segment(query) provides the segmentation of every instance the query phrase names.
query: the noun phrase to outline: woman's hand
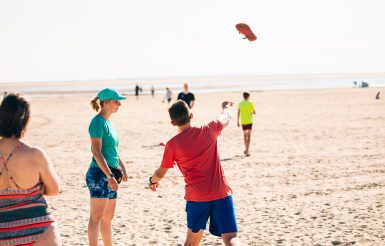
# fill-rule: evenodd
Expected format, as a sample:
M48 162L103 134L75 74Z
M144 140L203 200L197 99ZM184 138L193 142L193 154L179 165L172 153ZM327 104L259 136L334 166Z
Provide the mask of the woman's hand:
M112 178L108 178L108 183L111 189L111 190L116 191L118 190L118 184L115 178L111 177Z
M119 165L122 171L122 181L126 181L124 182L128 181L128 177L127 172L122 160L121 160L119 156Z
M127 173L125 172L123 172L122 180L126 182L128 179Z

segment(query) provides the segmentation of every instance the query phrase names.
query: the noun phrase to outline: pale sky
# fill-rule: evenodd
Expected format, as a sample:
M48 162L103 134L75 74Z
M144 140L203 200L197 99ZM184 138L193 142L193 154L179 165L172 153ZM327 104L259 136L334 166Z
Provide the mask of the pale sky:
M238 75L268 75L291 74L385 72L385 0L267 0L263 1L251 0L195 0L191 1L175 0L89 0L0 0L0 82L12 82L105 79L115 79ZM252 42L242 39L236 30L235 25L242 22L248 24L257 36L257 41Z

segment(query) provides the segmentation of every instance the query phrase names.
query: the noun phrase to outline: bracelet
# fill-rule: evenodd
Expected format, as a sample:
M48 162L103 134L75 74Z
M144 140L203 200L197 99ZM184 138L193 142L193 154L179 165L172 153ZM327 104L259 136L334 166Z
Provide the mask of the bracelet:
M154 185L155 184L159 182L157 182L153 183L152 180L152 175L149 179L149 181L150 185Z

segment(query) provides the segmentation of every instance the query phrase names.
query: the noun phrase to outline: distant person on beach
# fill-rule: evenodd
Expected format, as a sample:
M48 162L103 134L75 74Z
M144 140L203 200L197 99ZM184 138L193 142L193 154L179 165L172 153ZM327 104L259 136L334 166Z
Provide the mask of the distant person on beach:
M155 90L154 86L151 87L151 92L152 98L154 98Z
M138 84L136 84L135 89L135 94L137 101L139 98L139 94L140 88Z
M27 134L31 116L30 103L21 95L10 93L3 100L0 107L0 222L0 245L61 245L61 240L59 231L55 220L48 210L48 206L44 196L54 196L59 194L59 180L55 171L44 151L42 149L30 145L21 140Z
M252 129L253 119L253 114L255 114L254 106L252 102L249 101L250 95L248 92L244 92L243 95L244 100L242 101L238 104L237 124L238 128L241 124L243 132L245 148L244 154L249 157L249 150L251 133Z
M164 102L166 99L169 105L170 101L171 102L173 94L172 96L172 92L168 86L166 89L166 93L164 98L162 102Z
M4 92L2 100L6 97L7 93L8 92Z
M168 170L176 164L182 173L186 182L185 193L187 220L187 226L188 228L186 240L184 245L199 245L208 220L210 217L210 233L223 239L225 245L239 245L238 232L232 196L232 191L230 187L221 165L217 145L217 139L224 127L229 124L231 117L230 105L226 105L218 120L214 120L203 126L199 127L195 127L191 126L191 120L193 116L188 106L184 101L178 100L169 109L169 113L172 125L177 127L179 133L169 140L165 146L162 162L160 166L149 179L149 186L152 191L156 191Z
M189 87L187 83L185 83L184 86L184 91L180 92L178 95L177 100L181 100L185 102L190 107L188 108L192 109L195 103L195 97L193 93L189 92Z
M376 97L376 100L380 99L380 92L377 93L375 99Z
M101 234L105 246L113 245L112 240L112 227L111 223L114 216L116 206L117 198L118 183L122 180L127 182L127 175L125 167L118 154L118 145L119 141L116 129L110 119L111 115L117 112L121 104L121 100L125 100L126 98L113 89L106 88L100 91L95 98L91 101L91 105L94 110L99 113L93 118L89 126L89 133L91 140L91 144L92 158L91 163L86 175L86 182L90 192L90 218L88 226L88 237L90 246L97 246L99 233Z

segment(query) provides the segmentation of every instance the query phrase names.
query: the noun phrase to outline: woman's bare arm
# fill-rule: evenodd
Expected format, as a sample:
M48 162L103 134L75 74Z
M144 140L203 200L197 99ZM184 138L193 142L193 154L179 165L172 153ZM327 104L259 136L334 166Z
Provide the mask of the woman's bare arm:
M59 179L56 172L51 164L49 159L43 150L38 148L34 148L33 150L33 154L32 154L34 159L39 166L39 172L40 178L44 186L43 193L45 195L49 195L53 196L58 195L60 190L60 186Z

